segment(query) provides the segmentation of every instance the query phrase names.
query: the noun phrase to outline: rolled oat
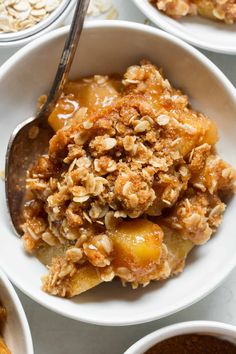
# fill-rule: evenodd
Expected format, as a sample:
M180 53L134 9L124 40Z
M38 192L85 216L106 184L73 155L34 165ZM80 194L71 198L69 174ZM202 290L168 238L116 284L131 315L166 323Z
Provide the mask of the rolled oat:
M62 0L0 0L0 33L4 33L15 32L23 30L29 28L33 26L50 15L60 4Z

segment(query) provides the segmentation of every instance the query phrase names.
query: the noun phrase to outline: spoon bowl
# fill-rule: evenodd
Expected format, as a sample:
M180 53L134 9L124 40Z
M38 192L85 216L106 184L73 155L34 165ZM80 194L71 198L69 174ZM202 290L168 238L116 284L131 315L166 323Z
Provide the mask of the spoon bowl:
M6 197L11 220L17 235L19 236L23 233L21 226L24 220L23 211L23 206L25 202L25 196L26 192L25 187L26 172L38 158L42 154L46 153L49 141L53 134L53 131L47 122L47 117L41 117L41 115L36 117L31 117L18 125L13 132L9 141L6 157L6 176L5 180L6 188Z
M35 117L29 118L17 126L10 137L6 155L6 170L5 187L7 204L11 220L17 235L21 237L22 233L21 226L24 220L23 211L23 206L25 202L26 192L25 183L27 171L37 159L42 154L46 152L51 136L52 138L53 130L49 125L47 120L63 90L65 84L73 61L82 30L85 18L90 0L78 0L69 33L66 39L55 78L52 85L50 92L46 101Z

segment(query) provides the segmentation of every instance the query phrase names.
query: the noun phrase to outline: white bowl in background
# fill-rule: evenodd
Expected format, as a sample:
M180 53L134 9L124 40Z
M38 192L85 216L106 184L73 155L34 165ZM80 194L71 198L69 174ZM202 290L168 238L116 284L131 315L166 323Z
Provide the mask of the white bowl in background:
M14 234L9 222L5 202L4 183L0 181L0 223L1 227L0 240L0 264L17 287L37 302L54 311L77 320L103 325L127 325L145 322L166 316L186 307L204 297L219 285L236 265L235 251L236 247L236 239L235 235L236 223L235 213L236 199L232 200L226 211L223 224L217 234L205 245L196 249L189 258L186 268L182 274L165 282L154 282L147 287L134 290L123 288L119 282L105 283L73 299L63 299L46 294L41 289L41 276L48 272L36 259L26 254L23 250L22 243ZM235 141L236 121L235 117L236 105L236 93L233 86L217 67L195 49L177 38L155 28L139 24L120 21L96 21L86 24L72 69L71 78L97 74L123 73L129 65L135 64L145 57L163 69L167 77L174 86L180 88L188 95L194 107L204 112L216 120L221 138L218 147L220 154L236 167ZM48 92L55 73L68 28L63 28L47 34L24 47L6 62L0 69L0 110L1 114L0 145L0 170L4 168L5 152L10 135L16 125L34 113L37 99L41 94Z
M64 24L63 22L73 9L77 0L62 0L60 4L51 14L41 21L33 26L24 30L11 33L0 33L0 48L15 48L17 49L30 42L41 36L46 33Z
M193 321L187 322L179 323L165 327L154 332L144 337L130 347L124 354L145 354L146 351L151 348L155 345L163 341L176 336L183 335L193 334L210 335L226 340L236 345L236 327L234 326L223 323L210 321Z
M160 11L147 0L132 0L136 5L154 24L166 31L188 42L193 45L210 51L228 54L236 54L236 24L229 25L211 20L198 16L188 16L176 20L166 15Z
M6 309L7 311L7 320L4 326L4 330L3 334L5 342L13 354L32 354L34 353L31 335L27 319L22 306L18 297L13 287L9 281L4 273L0 269L0 300Z

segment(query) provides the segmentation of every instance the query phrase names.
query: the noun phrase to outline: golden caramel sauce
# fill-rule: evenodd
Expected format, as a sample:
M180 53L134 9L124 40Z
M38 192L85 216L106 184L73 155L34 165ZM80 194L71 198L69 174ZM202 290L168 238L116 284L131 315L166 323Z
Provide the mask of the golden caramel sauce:
M67 124L69 120L73 117L73 115L79 107L79 102L74 99L74 95L68 95L70 96L66 96L59 99L53 111L50 115L48 119L48 121L52 128L56 131L60 129L65 125Z
M49 117L48 121L52 128L56 131L60 129L71 121L71 119L76 119L74 114L78 109L82 107L86 107L89 114L93 114L98 110L102 108L106 107L112 104L117 97L118 99L121 86L121 81L117 79L114 79L101 76L95 76L94 78L68 82L65 87L63 95L58 101L54 110Z

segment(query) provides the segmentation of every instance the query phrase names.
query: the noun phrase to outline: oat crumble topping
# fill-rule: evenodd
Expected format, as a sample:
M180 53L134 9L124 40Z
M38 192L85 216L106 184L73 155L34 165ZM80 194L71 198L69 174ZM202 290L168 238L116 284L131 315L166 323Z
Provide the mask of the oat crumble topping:
M2 305L0 301L0 353L3 354L12 354L6 345L4 340L2 336L3 328L5 324L7 317L7 312L5 308Z
M225 22L227 24L232 24L236 22L236 4L235 0L148 0L152 3L161 11L174 18L180 18L187 15L195 15L199 14L201 16L206 17L211 19Z
M135 288L139 285L146 286L152 280L165 279L183 270L187 255L193 247L207 242L220 225L225 208L225 198L235 191L236 171L218 156L214 147L218 139L216 124L203 114L192 109L185 94L172 87L161 71L149 62L144 61L140 64L129 67L121 80L97 75L74 82L69 82L54 111L49 118L49 122L56 132L50 142L48 154L40 157L36 164L28 171L27 179L28 201L25 206L24 243L26 250L35 255L50 268L43 280L43 290L51 294L66 297L72 297L105 281L111 281L117 276L124 284L128 282Z

